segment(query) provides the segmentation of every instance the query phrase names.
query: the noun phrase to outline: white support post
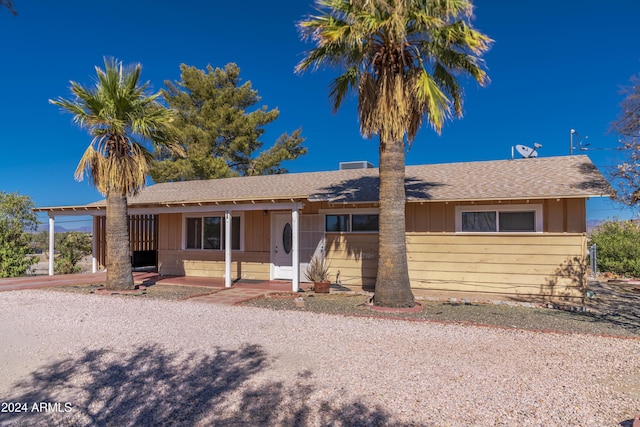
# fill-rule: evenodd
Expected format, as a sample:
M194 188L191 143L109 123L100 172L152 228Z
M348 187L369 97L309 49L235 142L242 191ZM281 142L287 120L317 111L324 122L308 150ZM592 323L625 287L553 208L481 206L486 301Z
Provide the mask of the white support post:
M298 292L299 288L300 278L299 249L299 215L298 208L296 205L292 210L292 278L292 292Z
M55 250L54 246L55 228L55 217L53 213L49 213L49 269L48 273L50 276L54 275L54 262Z
M98 227L99 221L99 217L93 216L93 222L92 245L92 273L97 273L98 267L97 252L98 254L98 241L99 225Z
M225 287L227 288L231 287L231 268L232 246L231 238L232 234L231 225L232 224L231 217L231 213L228 209L225 212Z

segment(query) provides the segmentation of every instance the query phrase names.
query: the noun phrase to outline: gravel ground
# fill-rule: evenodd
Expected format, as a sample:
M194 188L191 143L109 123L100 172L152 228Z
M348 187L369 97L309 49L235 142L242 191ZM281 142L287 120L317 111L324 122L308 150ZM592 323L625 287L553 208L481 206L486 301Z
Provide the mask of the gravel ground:
M632 417L640 410L640 344L639 340L572 334L555 334L462 325L331 315L289 310L277 311L251 307L231 307L192 302L98 296L40 290L0 293L0 412L0 426L31 425L132 426L136 425L287 426L631 426Z
M152 284L127 294L122 294L122 296L129 298L157 299L168 300L180 300L203 295L215 293L223 290L219 288L192 286L171 285L163 284ZM100 289L104 289L104 283L91 284L59 286L47 288L52 291L63 292L69 292L87 294L99 293Z
M601 306L586 307L586 311L573 311L525 306L514 303L498 302L494 304L465 303L461 302L418 300L423 307L421 311L413 313L389 313L372 311L368 307L369 296L357 294L323 294L306 293L290 296L282 295L251 300L242 304L249 306L267 308L275 310L291 310L361 316L373 316L389 318L423 320L492 326L514 329L524 329L532 331L550 331L640 338L640 304L624 305L624 312L617 306L608 310L598 310ZM294 300L295 296L304 300L304 307L296 307Z

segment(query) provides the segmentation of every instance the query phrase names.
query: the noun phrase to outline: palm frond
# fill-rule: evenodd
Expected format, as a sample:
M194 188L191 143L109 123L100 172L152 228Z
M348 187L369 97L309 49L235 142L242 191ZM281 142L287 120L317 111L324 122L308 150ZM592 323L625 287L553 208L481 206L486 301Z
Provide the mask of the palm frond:
M316 5L317 13L297 24L302 38L315 44L295 68L298 73L323 67L339 68L343 71L331 84L329 93L335 111L340 106L344 97L350 90L357 89L361 133L367 138L379 134L381 141L391 137L397 141L406 138L411 143L425 116L430 125L439 133L445 120L452 117L452 109L456 116L462 116L462 91L456 77L463 75L469 75L482 86L489 82L480 56L489 49L492 40L470 26L473 8L470 0L317 0Z
M345 96L353 89L357 87L359 76L359 72L357 67L352 67L333 81L330 86L330 98L333 99L333 109L335 113L338 110Z
M417 73L416 85L416 89L415 93L417 98L425 105L425 109L427 113L429 124L439 133L440 133L445 120L450 114L449 100L436 81L425 69L422 73Z
M147 94L148 83L140 84L141 67L138 63L130 67L124 67L122 63L114 59L106 58L104 70L96 66L96 87L86 87L71 81L71 91L74 97L70 99L58 98L49 102L74 115L73 119L80 127L89 131L93 138L89 146L85 151L75 171L75 177L80 180L88 175L99 191L106 195L112 192L125 196L135 194L145 185L146 177L154 156L143 144L148 143L165 147L170 151L181 156L185 152L175 139L172 124L174 113L159 103L160 92Z

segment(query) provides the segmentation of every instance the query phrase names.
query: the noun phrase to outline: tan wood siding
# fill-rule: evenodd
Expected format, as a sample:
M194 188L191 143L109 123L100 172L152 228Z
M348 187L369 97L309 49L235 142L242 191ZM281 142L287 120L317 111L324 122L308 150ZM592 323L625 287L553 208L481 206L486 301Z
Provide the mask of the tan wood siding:
M550 199L552 200L547 200L544 206L544 231L553 233L565 231L564 214L565 207L564 200L560 199Z
M159 251L164 250L180 249L182 241L182 214L160 214L158 220L158 227L159 231L158 242L158 247Z
M378 254L378 237L377 233L326 233L325 240L327 261L329 266L329 273L332 281L336 281L336 275L339 273L340 282L344 285L349 286L355 286L370 285L374 284L377 272Z
M269 250L270 220L269 212L260 210L262 211L248 211L244 213L244 237L245 243L244 247L246 252L263 252Z
M586 203L585 199L566 199L566 214L567 218L565 231L571 233L586 232Z
M407 234L410 276L413 288L417 290L471 292L534 297L581 298L586 278L585 256L586 248L586 235L580 234L466 235L462 234Z
M586 277L585 255L586 251L586 235L558 233L553 234L481 235L442 233L407 233L407 244L409 271L412 289L416 291L465 292L506 295L539 298L581 298ZM339 270L342 284L348 286L369 286L375 283L377 264L377 234L347 234L327 233L327 256L333 277Z
M159 272L163 275L182 275L198 277L207 277L220 278L224 277L225 271L224 251L171 250L159 250ZM269 253L259 253L233 252L232 257L232 279L252 279L269 280Z
M411 285L416 292L469 292L513 296L552 296L564 298L581 296L585 278L586 228L584 199L548 199L529 201L533 205L543 205L543 233L498 234L471 234L455 233L456 206L526 204L526 201L478 202L431 202L407 204L407 245ZM378 256L378 233L326 233L326 249L331 279L335 281L339 272L339 279L344 286L373 286L376 277ZM220 277L224 275L224 251L181 251L183 222L181 214L164 214L159 217L159 266L161 274L169 274ZM268 279L270 267L270 228L272 211L245 211L244 216L244 251L232 253L234 278ZM314 214L323 209L339 207L322 202L305 204L303 214ZM353 206L343 206L345 212L350 212Z

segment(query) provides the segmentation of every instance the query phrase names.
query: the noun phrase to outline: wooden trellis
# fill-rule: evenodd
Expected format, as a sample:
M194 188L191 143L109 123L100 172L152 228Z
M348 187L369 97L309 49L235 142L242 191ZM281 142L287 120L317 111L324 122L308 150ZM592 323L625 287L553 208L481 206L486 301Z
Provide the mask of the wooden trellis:
M147 214L149 215L129 215L129 227L130 245L132 257L132 262L134 266L141 266L140 263L147 265L156 265L158 228L157 224L158 220L156 215ZM96 256L100 268L104 268L106 264L106 216L94 217L94 235L97 236L96 247Z

